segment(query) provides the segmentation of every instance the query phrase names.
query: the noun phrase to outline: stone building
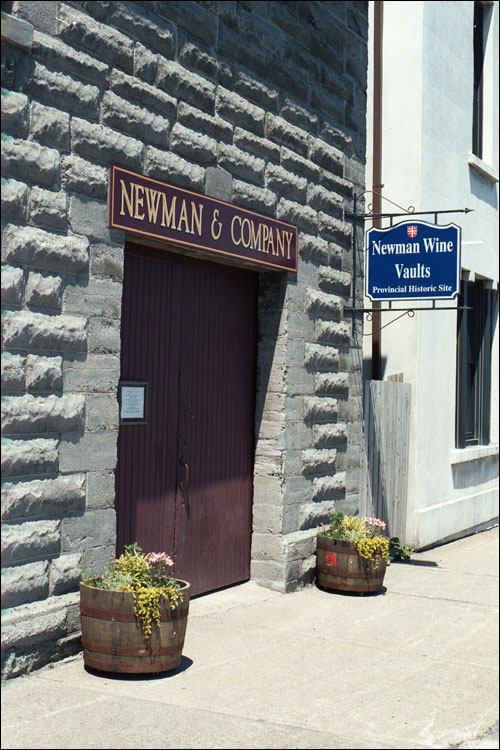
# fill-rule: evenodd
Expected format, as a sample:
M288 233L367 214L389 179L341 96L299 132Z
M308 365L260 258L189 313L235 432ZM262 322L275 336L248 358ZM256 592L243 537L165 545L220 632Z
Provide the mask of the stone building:
M345 215L364 183L368 4L357 2L22 2L2 3L2 327L3 436L2 440L3 674L16 675L79 649L78 569L96 570L127 542L175 554L177 576L195 577L210 568L195 590L202 592L250 578L266 586L289 592L314 580L316 526L338 508L357 510L360 466L361 330L342 309L352 301L352 228ZM156 192L177 190L178 206L211 206L258 234L285 228L296 240L297 267L285 268L198 243L110 225L110 176L113 166L132 176L136 189L121 183L121 207L139 222ZM201 214L177 217L177 230L194 231ZM243 234L232 236L238 246L251 244Z

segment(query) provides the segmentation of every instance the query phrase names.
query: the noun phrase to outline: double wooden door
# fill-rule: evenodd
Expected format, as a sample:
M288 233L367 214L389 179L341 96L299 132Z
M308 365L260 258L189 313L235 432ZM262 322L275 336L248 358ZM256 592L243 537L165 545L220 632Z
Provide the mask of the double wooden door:
M253 476L256 326L256 275L250 272L133 245L126 246L122 314L121 380L147 382L146 424L120 424L116 478L117 546L119 554L125 544L137 541L144 551L168 552L174 559L176 576L192 582L193 595L249 579Z

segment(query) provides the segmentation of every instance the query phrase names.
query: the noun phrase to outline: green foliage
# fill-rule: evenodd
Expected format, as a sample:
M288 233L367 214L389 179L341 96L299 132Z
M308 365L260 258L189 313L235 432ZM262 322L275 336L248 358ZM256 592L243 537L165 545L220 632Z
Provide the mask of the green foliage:
M163 601L167 601L173 611L182 601L181 585L176 579L171 577L168 570L173 564L171 559L164 553L151 553L144 555L137 542L125 547L125 551L118 559L112 558L104 575L82 575L82 581L85 585L106 590L127 591L133 594L135 616L139 619L144 634L148 639L151 635L153 624L160 625L161 608Z
M389 558L391 562L398 560L409 560L414 550L409 546L402 546L398 537L391 537L389 540Z

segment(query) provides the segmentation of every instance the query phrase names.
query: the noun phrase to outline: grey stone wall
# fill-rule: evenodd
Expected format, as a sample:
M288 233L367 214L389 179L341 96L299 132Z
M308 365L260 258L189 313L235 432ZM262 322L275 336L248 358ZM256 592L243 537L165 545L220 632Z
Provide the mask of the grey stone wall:
M77 567L96 568L115 548L114 480L118 423L116 393L119 376L121 291L124 236L107 228L107 173L111 163L296 224L299 230L299 274L260 273L257 411L252 578L285 591L312 580L316 525L339 506L356 509L358 493L361 379L359 326L355 338L342 308L350 300L352 280L351 228L343 213L352 208L353 191L361 192L364 175L367 44L367 2L19 2L13 3L2 48L2 239L3 525L4 675L16 675L78 648Z

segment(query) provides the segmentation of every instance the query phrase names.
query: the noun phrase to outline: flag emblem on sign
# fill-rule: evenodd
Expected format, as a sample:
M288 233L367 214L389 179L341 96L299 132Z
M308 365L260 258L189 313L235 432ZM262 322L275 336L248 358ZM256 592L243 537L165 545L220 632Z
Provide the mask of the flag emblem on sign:
M411 225L407 226L407 232L408 236L412 238L417 236L418 228L416 225Z

